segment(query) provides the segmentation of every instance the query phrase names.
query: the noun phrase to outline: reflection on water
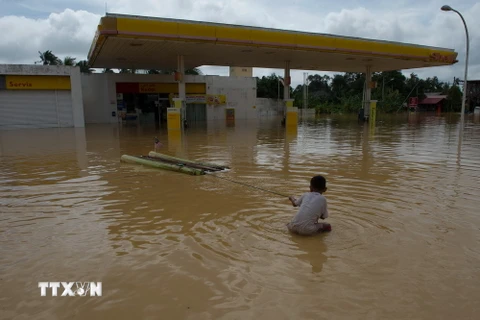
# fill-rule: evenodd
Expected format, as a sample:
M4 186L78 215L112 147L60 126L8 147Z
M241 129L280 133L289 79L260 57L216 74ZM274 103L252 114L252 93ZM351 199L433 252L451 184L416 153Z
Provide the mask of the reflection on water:
M358 123L355 117L341 116L302 120L296 131L280 127L280 119L265 119L228 126L221 122L193 126L182 136L168 136L164 129L96 125L81 129L12 130L0 132L0 284L0 318L27 318L64 319L72 316L115 319L233 319L392 318L478 318L480 311L475 299L480 293L476 280L480 275L479 197L480 193L480 129L478 117L467 117L460 163L457 161L458 117L413 114L379 118L376 128ZM153 150L153 136L158 136L164 144L164 153L228 165L233 169L217 175L284 194L299 195L308 190L308 180L315 174L324 174L328 181L328 198L333 232L309 238L288 234L285 225L297 211L284 198L207 175L197 177L119 162L121 154L141 155ZM102 281L103 297L40 297L38 281Z

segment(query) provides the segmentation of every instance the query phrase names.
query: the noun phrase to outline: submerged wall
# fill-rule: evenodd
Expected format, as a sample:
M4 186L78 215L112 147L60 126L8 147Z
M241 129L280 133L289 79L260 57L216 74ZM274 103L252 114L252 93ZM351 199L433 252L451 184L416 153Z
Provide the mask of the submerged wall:
M267 98L256 98L256 107L258 111L258 116L273 116L282 115L284 112L285 107L285 103L281 98L280 100Z
M235 108L235 115L236 119L252 119L257 118L256 99L256 78L238 77L206 76L207 84L207 94L226 95L227 104L218 106L208 105L207 108L207 120L225 119L225 111L226 107L231 107Z
M61 127L59 117L66 116L71 119L66 126L81 127L85 126L81 81L80 68L71 66L11 64L0 64L0 92L3 93L0 99L0 107L4 107L4 109L0 108L3 118L16 118L22 124L9 122L5 127L26 127L30 128L43 127L51 127L51 124ZM48 112L41 108L47 104L38 102L38 96L34 95L37 91L42 93L42 97L51 98L55 105L56 110L53 116ZM61 78L68 76L70 80L70 85L68 89L62 86ZM60 79L51 81L39 80L34 80L42 77L47 75L49 79ZM17 81L14 80L10 87L7 78L12 76L16 77ZM61 103L56 92L60 90L64 99ZM29 121L34 114L38 121ZM14 85L18 80L20 87Z
M96 73L94 74L82 74L82 88L86 123L114 123L118 122L117 113L117 102L116 83L121 82L146 83L174 83L173 75L156 75L134 74L104 73ZM217 106L207 105L207 120L225 119L225 111L226 107L235 107L236 119L252 119L258 117L258 110L256 107L256 78L238 77L204 76L185 75L185 83L206 83L206 94L220 94L226 96L226 104Z

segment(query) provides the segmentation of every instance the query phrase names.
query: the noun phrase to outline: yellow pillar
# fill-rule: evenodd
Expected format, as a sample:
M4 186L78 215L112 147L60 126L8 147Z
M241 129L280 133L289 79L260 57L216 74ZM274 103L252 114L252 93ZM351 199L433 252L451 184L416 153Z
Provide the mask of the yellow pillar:
M373 136L375 128L376 122L376 110L377 100L370 100L370 112L369 121L370 131Z
M168 130L168 147L169 151L178 156L182 155L182 135L181 130Z
M373 123L377 122L376 121L376 110L377 100L370 100L370 121Z
M182 103L183 99L179 98L173 98L174 106L176 108L180 108L182 107Z
M286 126L286 132L285 130L286 136L286 142L289 143L293 141L297 138L298 130L297 126Z
M167 129L169 130L169 134L170 134L170 130L180 130L181 128L181 108L180 108L174 107L176 108L168 108L167 111ZM177 103L175 100L175 104Z
M287 127L292 126L297 126L298 124L298 108L294 107L293 106L293 99L287 99L285 100L286 106L286 125Z

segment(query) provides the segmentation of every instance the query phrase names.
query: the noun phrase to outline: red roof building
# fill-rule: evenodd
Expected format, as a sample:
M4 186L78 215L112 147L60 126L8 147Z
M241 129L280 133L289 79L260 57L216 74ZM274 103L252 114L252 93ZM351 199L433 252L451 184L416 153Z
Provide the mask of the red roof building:
M426 93L426 98L425 98L419 102L419 108L425 111L433 111L442 112L444 102L446 101L447 95L443 95L436 93Z

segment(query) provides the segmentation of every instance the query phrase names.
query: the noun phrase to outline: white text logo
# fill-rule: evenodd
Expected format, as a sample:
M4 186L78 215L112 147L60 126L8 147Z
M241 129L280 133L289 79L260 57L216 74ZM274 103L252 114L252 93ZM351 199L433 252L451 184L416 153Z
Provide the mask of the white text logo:
M61 290L62 291L61 296L98 296L102 296L102 282L39 282L38 286L40 289L41 296L47 296L47 291L51 291L51 296L58 296Z

